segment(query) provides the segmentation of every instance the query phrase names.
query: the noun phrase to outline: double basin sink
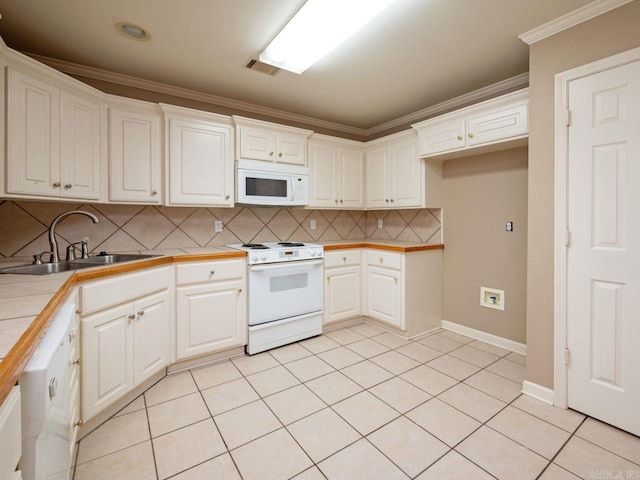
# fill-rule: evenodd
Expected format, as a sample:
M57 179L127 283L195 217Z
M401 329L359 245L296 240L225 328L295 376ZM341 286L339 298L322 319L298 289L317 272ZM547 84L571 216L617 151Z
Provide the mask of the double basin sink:
M137 254L103 254L92 256L85 259L79 259L67 262L34 264L11 267L0 269L0 274L21 274L42 275L58 273L62 272L113 264L146 259L159 256L160 255Z

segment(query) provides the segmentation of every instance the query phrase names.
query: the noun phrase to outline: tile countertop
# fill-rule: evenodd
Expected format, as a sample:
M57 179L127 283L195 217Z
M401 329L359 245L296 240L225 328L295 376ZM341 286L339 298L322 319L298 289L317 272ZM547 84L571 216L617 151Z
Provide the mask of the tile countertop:
M72 272L63 272L51 275L34 275L0 274L0 405L31 357L55 315L77 283L175 262L202 261L233 257L245 257L246 253L227 247L198 247L178 249L131 251L116 253L134 253L159 255L159 257L105 266L99 266ZM443 249L444 245L431 245L411 242L374 240L357 240L317 242L329 250L353 248L374 248L402 252L437 249ZM13 258L0 258L0 268L31 263L31 258Z

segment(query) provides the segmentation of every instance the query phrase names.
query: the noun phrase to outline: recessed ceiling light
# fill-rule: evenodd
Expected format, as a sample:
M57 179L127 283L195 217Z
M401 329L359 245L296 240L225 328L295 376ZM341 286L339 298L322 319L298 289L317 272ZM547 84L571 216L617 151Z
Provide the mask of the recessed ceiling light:
M137 25L131 23L125 22L118 22L115 26L116 30L121 34L127 38L138 41L146 41L151 38L151 34L143 28Z

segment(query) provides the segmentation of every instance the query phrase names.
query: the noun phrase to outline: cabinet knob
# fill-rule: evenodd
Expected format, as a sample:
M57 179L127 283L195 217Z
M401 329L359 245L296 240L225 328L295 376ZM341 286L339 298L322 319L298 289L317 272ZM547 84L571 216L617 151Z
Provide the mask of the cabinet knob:
M279 159L280 158L284 155L283 154L281 151L278 155Z
M397 284L399 280L397 277L394 277L394 282Z
M72 361L73 365L80 365L81 361L82 360L79 359L75 360L73 363Z
M468 136L469 138L473 138L474 136L474 134L473 133L469 133Z
M61 183L60 182L56 182L51 185L55 188L59 188L61 185Z
M339 202L342 204L343 202L342 198Z
M72 188L72 184L68 183L64 185L65 190L66 189L70 189Z
M394 201L394 199L390 199L390 202L393 203Z
M128 314L128 320L130 320L130 321L135 319L135 315L134 314L130 314L129 316Z
M210 273L210 275L214 275L215 274L215 270L211 270Z
M225 198L225 200L229 200L230 199L230 195L226 195Z
M346 264L347 258L348 257L342 257L344 263L345 262Z
M241 292L242 294L242 290L240 287L238 290L239 295Z
M142 310L138 312L138 316L141 317L146 313Z
M380 257L379 260L379 261L382 265L383 261L383 257Z
M269 151L269 156L273 156L274 152L272 150L270 153Z
M153 190L151 193L152 196L158 195L156 194L158 193L157 190Z
M385 202L388 203L389 203L389 199L385 199Z
M458 135L457 138L460 142L463 138L461 135Z
M330 282L331 277L326 277L327 281Z
M338 199L335 199L335 203L338 204Z

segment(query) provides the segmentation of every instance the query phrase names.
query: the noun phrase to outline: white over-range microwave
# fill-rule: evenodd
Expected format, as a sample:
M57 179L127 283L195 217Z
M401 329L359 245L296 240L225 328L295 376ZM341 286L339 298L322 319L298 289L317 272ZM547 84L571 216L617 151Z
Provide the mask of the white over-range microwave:
M293 206L306 205L308 201L308 168L300 166L258 161L238 160L236 164L236 196L235 200L237 204L280 206Z

